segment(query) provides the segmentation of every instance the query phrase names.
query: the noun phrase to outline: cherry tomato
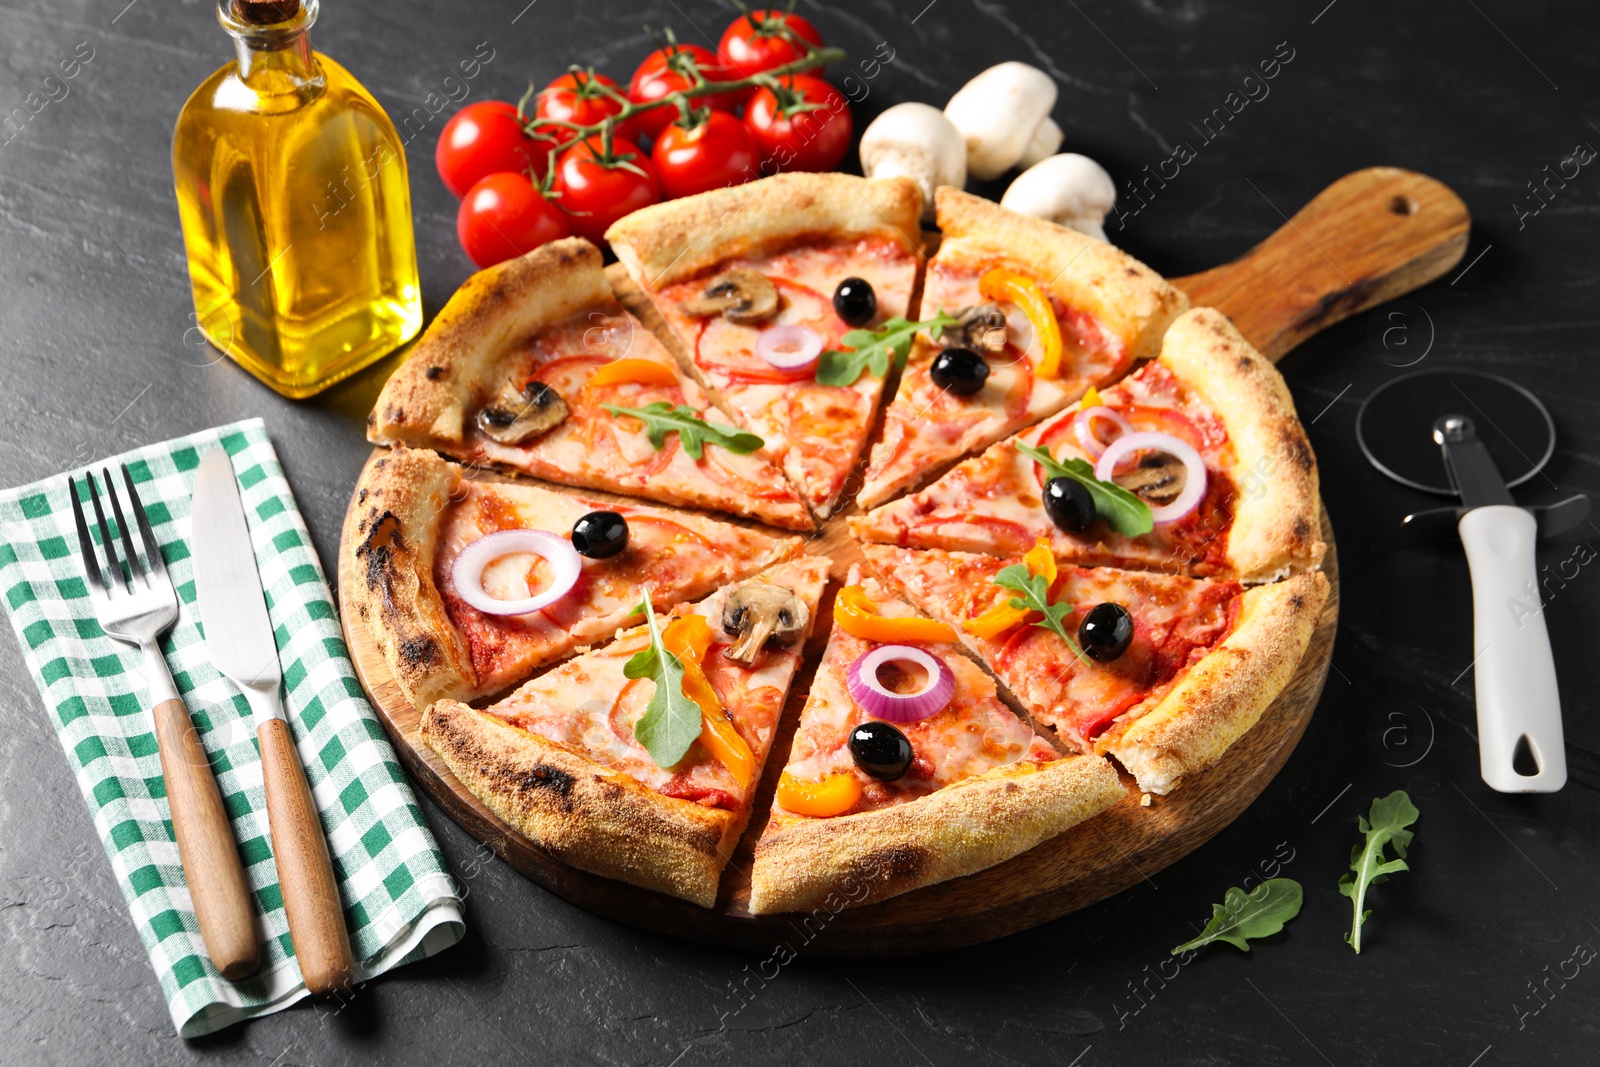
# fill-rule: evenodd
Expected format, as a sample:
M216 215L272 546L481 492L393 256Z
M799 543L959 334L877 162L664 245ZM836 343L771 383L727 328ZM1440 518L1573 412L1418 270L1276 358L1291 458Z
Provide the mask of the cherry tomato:
M485 176L471 188L458 209L457 229L459 241L470 259L481 269L526 253L547 242L570 236L568 218L543 196L526 174L502 172Z
M683 197L751 180L759 176L760 155L754 138L745 124L729 113L713 110L705 113L705 120L688 129L676 124L667 127L655 142L652 155L663 191L668 198Z
M853 133L853 118L848 102L841 92L823 79L808 75L794 75L781 79L779 92L763 87L757 90L747 106L745 120L762 155L762 174L770 174L779 171L833 171L848 151Z
M658 99L672 92L686 89L691 83L691 66L707 81L731 80L732 75L725 71L716 54L698 45L670 43L665 47L651 53L640 65L630 81L629 95L635 102L643 103ZM679 117L677 109L669 105L642 113L635 120L643 133L654 138ZM692 97L693 106L707 106L720 111L733 112L740 100L739 93L724 93Z
M649 157L631 141L614 139L612 149L616 164L608 165L602 161L603 146L601 137L596 134L563 150L556 163L555 188L560 194L559 204L567 214L572 232L598 244L603 243L605 230L621 217L661 200L660 186Z
M526 135L518 118L515 105L501 101L482 101L467 106L455 114L445 125L436 146L436 165L441 179L454 195L461 198L484 176L501 172L531 172L542 177L546 167L548 146L535 141Z
M770 9L751 11L741 16L728 26L720 39L719 50L722 65L730 71L729 77L746 78L802 58L806 50L796 39L806 41L814 48L823 47L823 39L812 23L803 17L785 11Z
M576 72L570 72L555 79L539 93L535 113L536 119L562 121L586 126L596 124L621 111L624 103L600 90L601 86L621 92L615 81L605 75ZM546 131L557 138L557 143L563 145L575 139L576 131L551 125ZM630 120L616 127L615 134L626 139L634 139L636 120Z

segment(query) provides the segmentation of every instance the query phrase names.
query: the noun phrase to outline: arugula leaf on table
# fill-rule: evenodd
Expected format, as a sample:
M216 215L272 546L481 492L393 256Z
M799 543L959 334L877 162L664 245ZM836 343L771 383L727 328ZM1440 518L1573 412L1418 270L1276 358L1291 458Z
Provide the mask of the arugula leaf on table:
M1387 796L1373 800L1368 817L1358 817L1358 828L1366 840L1353 848L1351 864L1352 873L1344 875L1339 884L1340 893L1352 899L1354 914L1352 928L1345 938L1357 954L1361 952L1361 930L1371 911L1363 908L1368 887L1383 883L1389 875L1410 869L1404 858L1415 833L1409 828L1421 815L1405 791L1396 791ZM1385 848L1390 844L1397 858L1385 859Z
M1049 582L1043 574L1032 574L1026 565L1019 563L1002 568L993 579L996 585L1022 594L1009 600L1010 607L1020 610L1026 609L1041 612L1045 617L1033 625L1049 630L1062 638L1076 657L1087 666L1089 661L1062 621L1074 610L1073 605L1060 602L1052 604L1049 600Z
M1226 890L1224 904L1214 904L1212 917L1197 938L1171 949L1172 956L1194 950L1216 941L1224 941L1244 951L1249 952L1249 940L1268 936L1278 932L1300 912L1304 893L1298 882L1287 878L1276 878L1264 882L1248 893L1235 886Z
M644 600L631 614L645 613L650 645L633 655L624 666L624 677L631 679L651 678L655 683L655 690L645 713L634 725L635 738L661 767L671 767L680 761L700 734L702 726L702 710L683 691L684 668L681 661L663 645L650 597L647 592Z
M1018 442L1016 449L1039 463L1050 477L1067 477L1085 486L1093 498L1098 516L1114 531L1124 536L1137 537L1151 532L1154 526L1150 506L1132 492L1113 482L1099 480L1087 460L1076 457L1058 460L1042 449Z
M882 378L887 374L891 359L897 367L904 367L913 338L919 330L927 330L933 340L937 340L944 329L957 325L959 321L940 310L933 319L914 322L898 316L890 319L877 329L856 329L846 332L840 342L850 350L828 350L821 354L815 376L817 383L832 386L848 386L854 384L864 371L869 370L874 376Z
M676 432L686 453L697 461L702 459L704 442L709 441L735 454L747 454L764 446L764 440L757 435L706 421L692 408L686 405L671 406L667 401L657 401L640 408L606 404L600 406L615 416L628 416L639 420L645 424L647 438L657 451L665 447L666 433Z

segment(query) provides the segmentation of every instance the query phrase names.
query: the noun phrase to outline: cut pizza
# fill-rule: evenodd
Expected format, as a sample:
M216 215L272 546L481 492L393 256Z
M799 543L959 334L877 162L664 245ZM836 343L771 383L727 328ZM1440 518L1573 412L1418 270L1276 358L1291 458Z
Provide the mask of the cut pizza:
M762 437L819 520L831 514L864 447L892 363L903 360L914 330L907 320L920 261L919 192L908 179L871 180L839 174L787 173L642 209L616 223L605 235L624 266L658 309L695 374L741 427Z
M1184 776L1212 764L1255 724L1287 683L1306 650L1330 588L1321 572L1305 572L1280 582L1246 588L1234 581L1059 564L1045 541L1018 558L864 545L870 568L924 611L953 628L1040 724L1054 730L1060 743L1082 751L1113 754L1148 793L1165 794Z
M482 712L452 700L437 701L423 717L421 736L480 801L530 839L573 866L708 906L714 903L722 870L750 815L750 805L827 578L828 562L820 557L804 557L776 565L747 580L725 586L698 604L649 618L602 649L588 652L529 682Z
M1170 573L1231 577L1251 584L1314 568L1323 556L1316 462L1282 377L1217 310L1199 307L1180 316L1166 333L1160 356L1086 402L962 462L931 486L851 520L852 530L862 541L1018 556L1042 537L1067 562L1164 570Z
M636 505L609 504L534 485L468 477L469 471L430 452L398 446L369 464L358 487L350 543L357 583L344 593L372 634L405 696L419 709L444 696L464 700L505 690L538 668L612 636L647 593L666 611L798 553L799 538L779 538L698 515Z
M650 331L618 304L605 276L599 251L585 240L559 240L474 275L453 295L417 344L406 363L389 378L368 423L372 442L432 448L472 464L529 474L552 482L634 495L666 503L715 509L756 518L780 527L807 530L813 526L804 503L773 462L764 442L734 429Z
M873 448L858 503L871 508L925 482L958 460L1065 408L1092 386L1109 384L1140 360L1154 356L1171 321L1187 307L1187 298L1152 270L1110 244L1046 221L1018 214L951 186L936 192L937 219L944 238L928 265L918 315L936 326L918 335L894 398L885 411L882 437Z
M854 570L835 601L833 629L809 693L766 826L755 846L750 904L753 914L809 910L832 898L862 905L980 870L1019 854L1110 807L1126 795L1113 767L1097 755L1062 756L1001 702L991 679L958 649L950 626L918 615L912 608Z

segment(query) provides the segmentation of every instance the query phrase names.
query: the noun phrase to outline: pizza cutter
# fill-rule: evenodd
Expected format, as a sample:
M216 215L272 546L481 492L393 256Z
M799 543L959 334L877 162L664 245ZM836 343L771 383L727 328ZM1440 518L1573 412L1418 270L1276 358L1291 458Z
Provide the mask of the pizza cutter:
M1504 378L1476 371L1437 369L1400 376L1377 390L1363 403L1357 417L1357 436L1364 455L1379 471L1402 484L1425 492L1459 497L1460 505L1412 513L1401 521L1406 541L1439 541L1458 534L1466 553L1474 596L1474 661L1481 775L1486 783L1500 792L1555 792L1566 782L1566 767L1557 680L1540 598L1534 548L1535 539L1571 530L1588 515L1589 499L1581 494L1551 505L1524 507L1515 504L1509 489L1533 478L1554 454L1555 426L1543 404L1528 390Z

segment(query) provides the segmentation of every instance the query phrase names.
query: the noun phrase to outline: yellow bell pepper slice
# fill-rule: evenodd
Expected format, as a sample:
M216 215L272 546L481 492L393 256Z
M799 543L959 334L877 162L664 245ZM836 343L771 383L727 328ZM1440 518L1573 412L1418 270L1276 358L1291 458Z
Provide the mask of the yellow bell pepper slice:
M962 621L963 629L983 639L991 639L1022 624L1032 614L1031 609L1012 607L1008 598L976 617ZM1048 587L1054 584L1058 573L1054 555L1047 540L1042 538L1022 558L1031 575L1044 575Z
M663 364L648 359L624 358L606 364L598 369L589 380L588 385L594 387L622 383L635 383L674 386L680 382L672 369Z
M1004 301L1016 304L1028 319L1040 346L1039 359L1033 370L1038 377L1051 379L1060 375L1063 344L1059 324L1048 297L1040 286L1029 277L1007 268L997 267L984 272L979 281L980 295L986 300L997 302Z
M816 817L829 817L845 813L855 806L862 793L861 785L852 773L838 773L829 775L817 782L807 782L791 777L786 771L780 778L776 795L777 802L789 812Z
M1094 386L1090 386L1084 394L1079 403L1079 411L1087 410L1093 407L1104 406L1103 399Z
M699 740L713 756L727 768L741 788L748 786L755 769L754 755L725 710L704 672L702 664L712 642L712 635L705 617L691 613L673 620L662 634L662 645L680 660L684 670L683 691L702 710L702 728Z
M862 639L880 643L922 642L937 643L955 642L956 635L952 627L945 623L919 617L889 617L881 614L875 602L867 596L861 586L848 586L840 590L834 602L834 620L844 631Z

